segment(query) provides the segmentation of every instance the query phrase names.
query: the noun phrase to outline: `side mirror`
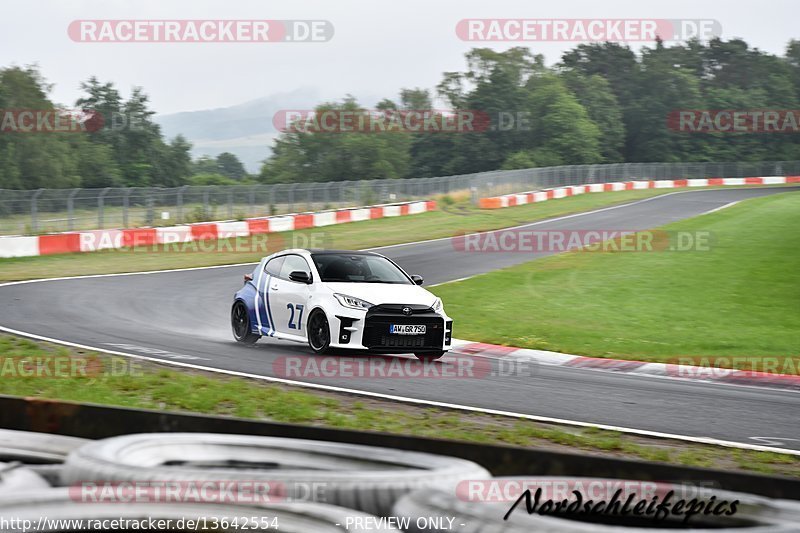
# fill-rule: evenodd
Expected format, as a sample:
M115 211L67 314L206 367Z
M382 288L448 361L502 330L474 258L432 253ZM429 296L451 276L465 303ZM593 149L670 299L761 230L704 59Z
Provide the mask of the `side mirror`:
M311 279L309 274L304 271L292 271L289 276L289 278L291 281L309 284L311 283Z
M413 282L417 285L422 285L424 280L423 279L421 276L417 275L412 275L411 278Z
M253 275L248 273L244 275L244 283L246 284L253 281Z

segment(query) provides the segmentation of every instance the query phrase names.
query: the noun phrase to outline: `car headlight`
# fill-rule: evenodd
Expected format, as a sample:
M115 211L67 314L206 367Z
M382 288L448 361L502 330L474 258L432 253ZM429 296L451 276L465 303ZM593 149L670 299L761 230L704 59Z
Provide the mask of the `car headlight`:
M343 294L335 293L333 295L342 306L354 309L361 309L366 310L373 306L373 304L361 299Z
M443 308L443 304L441 299L440 298L436 298L436 299L433 305L432 304L432 309L436 312L441 312Z

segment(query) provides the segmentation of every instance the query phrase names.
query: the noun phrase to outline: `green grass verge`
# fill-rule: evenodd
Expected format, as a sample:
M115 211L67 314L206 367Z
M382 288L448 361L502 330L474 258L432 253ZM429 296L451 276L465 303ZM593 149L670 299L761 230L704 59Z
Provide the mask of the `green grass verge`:
M422 407L347 395L339 395L253 380L200 372L179 372L162 365L105 355L7 335L0 335L0 394L169 411L224 415L253 419L429 437L445 438L473 442L538 447L608 456L633 458L683 465L754 471L800 477L800 460L797 456L717 447L672 440L650 438L590 428L579 428L429 407ZM20 368L66 369L57 375L23 376ZM77 365L59 365L64 361L80 361Z
M642 199L671 192L667 190L642 190L587 194L535 204L495 210L479 210L465 201L448 206L441 205L438 211L405 217L388 218L292 232L275 233L252 240L245 239L220 241L218 246L211 243L153 247L122 250L109 250L91 253L0 259L0 281L11 281L52 277L167 269L255 262L265 255L287 247L305 247L310 246L346 249L359 249L450 236L461 233L501 228Z
M432 289L445 303L448 314L455 318L456 335L483 342L564 352L590 356L666 362L680 356L775 357L798 358L800 348L800 193L789 192L745 201L724 210L664 226L668 231L711 232L711 245L708 251L630 253L574 252L549 257ZM792 363L783 370L791 373Z

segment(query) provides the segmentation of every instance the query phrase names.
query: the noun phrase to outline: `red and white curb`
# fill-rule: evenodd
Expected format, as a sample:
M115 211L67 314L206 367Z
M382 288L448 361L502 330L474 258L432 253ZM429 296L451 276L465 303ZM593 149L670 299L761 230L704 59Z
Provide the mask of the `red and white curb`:
M453 339L452 353L498 359L508 359L523 360L538 364L550 366L558 366L673 379L710 382L744 386L766 387L800 391L800 375L783 374L713 367L705 367L679 364L661 363L588 357L548 351L520 348Z
M50 234L35 236L16 236L0 237L0 258L21 257L94 251L109 249L182 243L233 238L313 228L352 222L417 214L436 210L436 201L418 201L309 213L302 213L274 216L249 218L242 221L220 221L165 227L154 227L123 229L108 229Z
M784 442L771 442L767 445L731 441L709 437L685 435L585 421L553 417L430 400L426 398L419 398L316 383L223 369L167 358L168 353L159 350L155 356L152 349L148 350L148 355L119 350L112 350L105 346L86 345L0 326L0 331L41 341L135 359L163 364L173 367L257 380L331 392L343 393L428 407L437 407L465 412L478 413L546 423L563 424L575 427L600 429L650 437L721 446L731 448L780 453L800 457L800 450L780 447ZM522 358L530 357L531 352L538 354L537 360L544 364L556 365L565 360L579 357L560 353L532 350L462 341L453 339L453 351L470 350L477 353L476 346L489 347L480 354L487 357L504 357L510 355ZM236 267L242 264L177 269L113 274L103 274L40 279L1 283L0 287L57 280L121 276L152 275L160 273Z
M535 203L588 193L630 190L659 189L666 189L692 187L767 185L778 185L796 183L800 183L800 176L769 176L767 177L685 179L665 180L641 180L621 182L600 183L571 186L482 198L479 199L479 207L486 209L495 209Z

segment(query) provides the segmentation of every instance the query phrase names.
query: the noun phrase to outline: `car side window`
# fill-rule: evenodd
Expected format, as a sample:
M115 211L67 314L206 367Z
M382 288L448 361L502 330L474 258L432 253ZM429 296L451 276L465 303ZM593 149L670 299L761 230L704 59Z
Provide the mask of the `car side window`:
M273 276L280 276L281 269L284 262L286 256L281 256L271 260L266 264L265 268L265 272Z
M311 274L309 266L305 259L303 257L296 255L287 255L281 269L279 277L282 279L289 280L290 273L296 271L302 271L307 273L310 278Z

